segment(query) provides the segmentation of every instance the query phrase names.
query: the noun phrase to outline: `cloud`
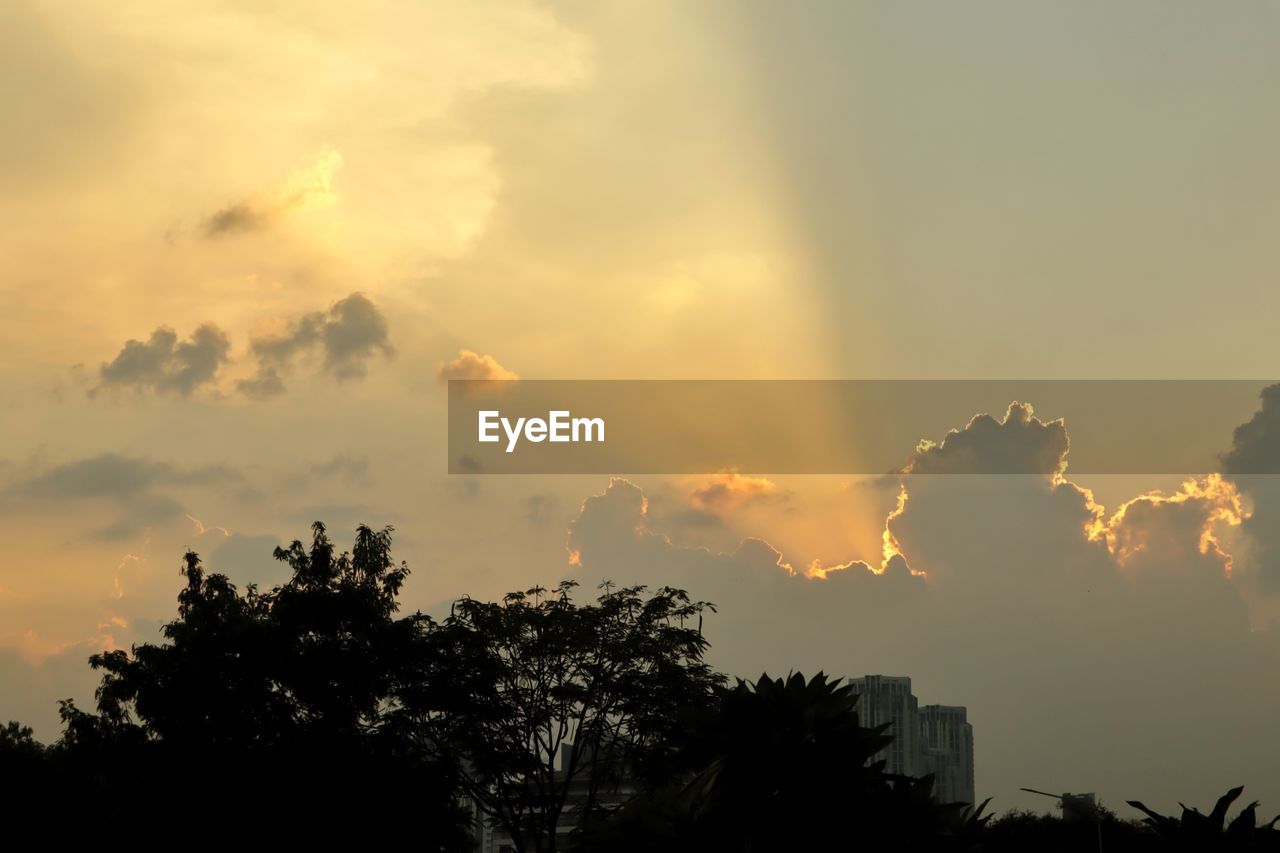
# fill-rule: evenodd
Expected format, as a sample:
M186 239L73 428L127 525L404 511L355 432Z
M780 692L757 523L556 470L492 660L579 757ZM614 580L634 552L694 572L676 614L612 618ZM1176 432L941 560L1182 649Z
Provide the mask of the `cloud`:
M950 431L939 444L926 440L920 443L913 458L904 469L904 473L921 474L1056 474L1065 469L1069 443L1064 423L1060 420L1046 422L1034 417L1034 407L1014 401L1009 406L1003 419L998 420L988 414L976 414L963 429Z
M850 583L869 582L886 577L881 570L857 559L827 567L814 564L803 571L793 568L773 546L761 539L747 537L730 553L717 553L705 548L682 547L674 542L666 532L654 528L647 497L639 486L623 478L614 477L604 493L586 498L576 518L570 522L567 545L571 563L582 573L611 572L616 579L657 585L672 584L692 589L699 595L711 597L718 603L727 599L747 601L776 601L770 595L754 600L751 593L781 585L795 592L806 588L806 577Z
M1247 496L1253 507L1253 514L1242 522L1242 530L1248 538L1249 547L1240 562L1239 573L1266 595L1273 596L1280 591L1280 526L1273 521L1280 512L1280 478L1274 475L1280 472L1280 384L1265 387L1260 394L1260 406L1248 422L1240 425L1234 430L1232 448L1220 457L1222 472Z
M146 342L130 339L113 360L100 366L98 385L89 391L90 397L102 389L121 388L189 396L200 387L215 384L219 368L229 360L230 342L226 334L212 323L202 324L186 341L180 342L175 331L167 327L158 327Z
M236 385L237 389L248 398L256 400L263 400L284 394L287 390L282 378L278 369L270 366L260 366L254 376L248 379L239 380Z
M1234 430L1231 450L1221 455L1222 472L1231 475L1264 474L1280 473L1280 383L1264 388L1260 393L1261 405L1249 421L1239 426Z
M744 476L735 472L717 474L708 479L705 483L692 491L690 498L694 506L701 509L726 509L762 499L779 497L776 484L765 477Z
M379 356L391 359L396 351L389 341L388 322L376 305L361 293L353 293L333 304L327 311L311 312L287 324L283 333L252 338L250 349L259 366L253 378L239 381L236 388L247 396L260 399L285 393L283 375L292 369L298 358L311 354L319 354L325 371L341 380L362 378L366 375L369 361Z
M586 582L600 579L676 586L719 605L706 624L713 663L737 674L822 668L841 675L883 672L911 674L922 698L968 706L982 743L978 763L979 790L1011 794L1027 779L1050 773L1064 785L1096 790L1112 800L1137 792L1155 799L1212 795L1226 768L1262 796L1280 796L1271 779L1276 750L1257 755L1280 711L1280 683L1259 676L1280 666L1280 636L1252 629L1234 547L1248 514L1241 495L1229 479L1214 474L1190 479L1171 494L1144 493L1107 512L1088 489L1068 479L1066 426L1036 421L1029 406L1013 405L1002 420L979 415L941 444L921 447L911 476L901 476L900 504L885 520L885 552L881 558L797 567L763 538L749 537L729 553L685 546L655 520L644 491L634 483L615 478L603 494L586 498L567 538L572 574ZM1151 755L1159 755L1167 778L1152 776ZM1190 729L1215 732L1209 740L1186 741Z
M263 230L295 210L308 205L332 203L335 198L332 188L333 177L343 160L336 150L326 149L309 165L297 171L280 187L268 194L238 201L217 211L204 222L203 231L206 237L214 238Z
M240 481L240 474L224 466L210 466L194 469L181 469L167 463L112 453L97 456L60 465L9 488L10 493L25 497L60 500L98 497L131 498L158 485L206 485Z
M1185 481L1174 495L1164 495L1158 492L1142 495L1123 504L1105 525L1099 527L1119 565L1128 568L1137 563L1165 572L1181 567L1187 554L1198 551L1210 568L1205 574L1214 577L1229 576L1233 557L1222 549L1215 532L1219 525L1239 526L1246 516L1241 496L1230 481L1217 474Z
M447 362L442 362L438 365L437 376L442 382L452 379L465 380L515 380L519 378L518 374L502 366L491 355L482 355L468 349L460 349L457 358Z
M206 221L204 230L207 236L219 236L233 233L260 230L276 217L277 212L268 208L258 207L248 202L238 202L220 210L214 214Z
M181 468L167 463L113 453L108 453L59 465L7 487L0 495L0 500L6 508L29 507L32 502L61 503L83 501L98 501L112 506L117 514L114 520L89 532L90 538L106 541L119 541L136 535L148 526L183 516L183 505L164 490L174 488L240 484L244 480L239 473L224 466L208 466L197 468Z
M235 382L236 391L251 399L266 399L286 393L285 377L304 358L318 358L322 370L340 380L359 379L367 374L369 362L378 357L393 358L396 350L390 343L387 319L373 302L360 293L352 293L323 311L310 312L290 321L278 321L279 332L250 338L250 358L257 364L253 376ZM124 388L190 397L198 388L217 385L220 368L230 362L231 343L228 335L212 323L204 323L185 341L181 341L170 327L158 327L146 342L130 339L111 362L100 365L98 384L88 392L91 397L106 388Z

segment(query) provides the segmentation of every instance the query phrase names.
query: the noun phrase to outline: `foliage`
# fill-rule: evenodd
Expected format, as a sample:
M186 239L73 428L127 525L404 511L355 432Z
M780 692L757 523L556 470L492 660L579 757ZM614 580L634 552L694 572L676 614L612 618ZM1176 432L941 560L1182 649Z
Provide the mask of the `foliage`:
M886 726L862 727L856 710L857 696L850 687L821 673L808 680L798 673L782 680L763 675L753 685L740 680L734 688L722 691L713 712L703 716L686 736L690 749L710 759L681 786L661 789L635 801L585 840L587 850L756 851L795 849L963 850L972 846L986 821L984 805L974 809L961 804L941 804L932 798L932 777L914 779L888 774L876 754L891 742Z
M358 832L363 847L392 841L449 853L474 849L463 801L488 813L520 853L542 853L566 846L584 853L752 853L780 850L1093 853L1280 850L1277 819L1259 826L1256 801L1227 819L1243 788L1229 790L1208 814L1186 807L1176 819L1131 801L1147 818L1140 824L1099 809L1097 822L1074 822L1018 811L991 822L985 807L937 801L931 779L891 775L877 755L891 742L886 726L863 727L852 687L823 673L728 683L706 663L702 616L712 607L679 589L605 586L592 603L574 601L574 582L509 594L500 602L457 600L447 619L398 615L398 598L409 569L391 559L391 529L358 528L353 550L339 554L318 522L307 547L297 540L274 554L291 568L290 580L263 593L252 585L242 592L223 574L206 574L196 554L185 556L176 618L163 628L164 642L94 654L89 663L103 675L92 712L61 702L62 738L47 747L16 721L0 729L0 801L15 828L48 827L58 839L149 845L328 841L334 833Z
M1183 805L1180 818L1162 815L1152 810L1139 801L1128 801L1130 805L1148 816L1143 820L1167 845L1167 849L1177 851L1245 851L1280 850L1280 831L1275 828L1280 815L1263 825L1257 823L1257 801L1252 802L1228 822L1227 813L1232 804L1243 792L1243 787L1235 787L1226 792L1207 815L1194 808Z
M464 789L501 825L517 851L556 850L558 829L571 806L576 824L588 824L618 793L615 786L625 776L655 777L665 773L675 739L673 709L704 705L723 679L702 661L707 643L701 632L701 616L711 605L691 600L682 589L604 586L595 603L578 604L571 595L577 584L567 580L552 590L539 588L509 594L499 603L465 598L455 603L449 618L424 630L431 651L420 659L429 667L399 696L401 729L427 750L459 766Z
M103 672L94 715L63 703L64 734L54 749L61 772L80 783L95 812L122 824L153 831L170 821L189 820L191 803L243 802L242 828L289 829L290 837L343 829L359 830L366 838L410 837L434 850L460 850L469 846L464 815L456 802L452 769L415 752L391 735L388 719L395 695L423 652L418 616L396 619L396 598L409 570L390 559L391 529L359 528L352 553L337 554L322 524L315 523L309 548L297 541L274 554L292 568L291 579L264 593L251 586L241 594L224 574L206 575L196 554L186 554L181 572L186 584L178 596L178 618L162 628L166 642L93 655L90 665ZM147 800L151 816L144 825L125 791Z
M1164 848L1163 843L1147 827L1136 821L1122 820L1109 810L1099 806L1096 810L1097 821L1066 821L1059 815L1023 810L1010 811L993 820L983 834L982 849L985 853L1021 853L1032 850L1042 853L1096 853L1100 848L1107 853L1153 853Z

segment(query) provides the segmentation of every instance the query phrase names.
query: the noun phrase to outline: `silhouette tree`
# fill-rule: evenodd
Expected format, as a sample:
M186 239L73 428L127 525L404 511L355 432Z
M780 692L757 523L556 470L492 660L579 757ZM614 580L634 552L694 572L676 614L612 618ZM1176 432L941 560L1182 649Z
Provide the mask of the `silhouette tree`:
M103 672L94 715L63 703L64 734L58 748L66 764L99 780L99 789L135 785L156 803L172 805L174 820L192 818L177 807L203 799L223 803L230 795L244 804L247 823L288 829L293 836L356 829L366 839L404 836L435 850L469 850L470 842L451 767L428 758L394 735L388 721L403 680L420 672L425 646L418 615L396 619L397 597L409 569L391 559L391 528L376 531L361 525L352 552L337 554L322 523L315 523L309 548L298 541L274 552L293 572L288 582L264 593L251 586L242 595L223 574L206 575L196 554L187 553L181 572L187 582L178 597L178 618L162 629L167 642L93 655L90 665ZM114 816L137 818L116 796Z
M657 790L635 800L585 838L584 848L593 851L691 851L854 850L964 850L976 843L986 818L962 804L938 804L932 797L932 777L914 779L885 773L885 762L873 757L892 741L884 726L862 727L856 709L857 697L851 687L820 673L808 681L798 672L785 679L763 675L753 684L740 680L733 689L722 691L712 712L700 715L686 737L691 755L711 759L680 786Z
M430 666L398 696L402 731L425 749L459 766L464 789L510 838L516 851L554 851L569 827L587 825L618 796L623 777L662 775L674 743L675 709L707 703L723 679L702 661L707 645L700 628L706 603L692 601L684 591L665 587L651 594L643 587L615 588L607 584L595 602L581 606L572 599L575 582L565 581L552 590L538 588L509 594L499 603L464 598L454 604L450 617L426 630L433 651L420 659Z
M12 808L24 810L30 808L30 794L34 789L44 793L50 786L50 769L46 748L35 739L32 728L11 720L6 726L0 728L0 812Z

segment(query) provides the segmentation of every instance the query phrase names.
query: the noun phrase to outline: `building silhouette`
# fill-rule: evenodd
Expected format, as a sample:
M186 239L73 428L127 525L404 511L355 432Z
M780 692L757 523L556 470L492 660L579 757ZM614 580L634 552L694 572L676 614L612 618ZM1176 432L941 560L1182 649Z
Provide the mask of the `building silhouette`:
M973 739L972 727L967 721L966 708L961 706L927 705L920 710L920 725L924 772L935 774L934 794L941 802L975 802L974 783Z
M886 734L893 736L893 742L871 760L885 760L887 772L911 776L921 775L923 766L920 732L918 701L912 692L911 678L906 677L879 675L867 675L850 681L855 693L860 695L857 708L861 724L868 727L890 724Z
M891 725L886 733L893 736L893 742L870 760L885 760L887 772L916 777L932 773L935 777L934 795L943 802L975 802L973 733L963 706L927 705L921 708L912 690L911 678L902 676L868 675L849 681L855 693L859 694L858 712L863 726Z

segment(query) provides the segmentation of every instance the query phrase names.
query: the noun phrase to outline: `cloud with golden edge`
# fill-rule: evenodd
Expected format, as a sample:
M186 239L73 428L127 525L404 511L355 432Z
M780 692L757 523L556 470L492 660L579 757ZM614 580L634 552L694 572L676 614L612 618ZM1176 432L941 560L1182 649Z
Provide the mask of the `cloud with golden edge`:
M777 485L766 477L743 476L735 471L715 474L691 492L690 501L697 508L707 510L730 509L762 498L779 496Z
M1042 474L1058 481L1066 468L1069 443L1064 419L1045 421L1034 416L1034 406L1014 401L1009 405L1003 418L999 420L987 413L976 414L963 429L951 429L939 444L927 439L919 442L912 458L900 473L913 474Z
M1217 474L1185 480L1175 494L1167 495L1157 491L1133 498L1122 505L1107 519L1099 518L1088 530L1089 539L1104 541L1119 566L1124 567L1139 555L1148 554L1158 545L1154 538L1162 528L1152 521L1157 513L1184 509L1198 521L1198 529L1192 531L1196 537L1199 553L1212 556L1221 561L1225 575L1230 576L1233 566L1233 556L1221 547L1218 536L1221 526L1238 527L1250 516L1244 507L1241 493L1233 482Z
M333 177L342 163L342 156L333 148L326 148L309 164L297 170L281 185L271 192L264 195L251 197L229 205L216 212L205 221L203 228L205 236L214 238L259 231L269 227L293 211L310 207L324 207L336 203L337 197L333 190Z
M437 375L440 381L457 380L519 380L518 374L504 367L494 358L488 354L483 355L469 349L459 349L457 358L438 364Z

